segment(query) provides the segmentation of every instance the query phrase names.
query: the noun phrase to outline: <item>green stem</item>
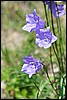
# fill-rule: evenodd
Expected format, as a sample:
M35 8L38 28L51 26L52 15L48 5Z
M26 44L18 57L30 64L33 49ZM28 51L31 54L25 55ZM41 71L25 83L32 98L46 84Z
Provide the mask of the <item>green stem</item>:
M53 74L54 80L55 82L55 76L53 68L52 56L51 51L51 46L50 49L50 58L51 66ZM47 26L49 26L47 14L46 7L45 3L44 2L44 6L46 18L47 22ZM49 80L49 82L50 82L52 87L55 91L57 93L53 86L51 82L48 74L47 75L47 76ZM53 27L53 19L52 21L52 25ZM54 32L54 27L53 28L52 26L53 30ZM54 51L56 54L55 50ZM58 60L58 55L57 58ZM52 16L52 15L51 14L51 16ZM55 35L55 32L54 33ZM57 46L56 47L57 49ZM56 85L55 86L56 88Z
M51 85L53 89L56 93L58 95L60 95L56 92L58 91L54 88L53 83L52 83L48 74L47 68L45 68L45 65L42 63L44 67L43 67L45 72L46 72L47 76L47 78L48 78Z
M40 90L38 86L37 86L35 82L33 82L35 85L38 91L37 94L37 100L39 95Z
M57 54L55 50L54 45L52 45L53 49L57 59L57 60L60 67L60 62ZM60 71L60 68L59 69Z
M51 53L52 49L51 51L52 48L50 46L50 59L52 71L54 78L54 82L55 80L55 76L53 68L52 57L52 51Z
M46 7L45 3L44 2L44 6L46 18L47 22L47 26L49 26L47 14ZM60 62L56 52L54 46L52 46L57 59L59 64L60 64ZM52 22L52 26L54 34L55 34L54 28L53 25L53 19L52 15L52 11L51 9L51 14ZM57 49L57 46L56 47ZM57 50L58 52L58 49Z
M63 57L63 54L62 51L64 51L64 50L61 50L61 48L63 49L63 41L62 41L62 31L61 31L61 23L60 23L60 18L57 19L57 28L58 28L58 32L59 32L59 51L61 51L59 52L60 53L60 63L61 63L60 68L62 72L64 72L64 68L63 68L63 58L62 57ZM57 8L57 11L59 16L58 8ZM57 3L56 3L57 4ZM61 42L60 42L61 41ZM62 44L62 45L61 44ZM61 47L62 46L62 47Z
M51 51L51 46L50 49L50 58L51 66L54 78L55 81L55 74L54 76L53 66L52 58L51 54L52 56ZM46 16L47 26L49 26L47 14L45 2L44 4L45 14Z
M56 34L55 33L54 24L52 12L52 4L50 0L50 6L51 10L50 8L51 12L51 19L52 29L55 36ZM55 42L55 46L58 54L57 42Z
M46 16L47 26L49 26L47 14L46 9L46 4L44 3L45 14Z
M55 42L56 51L55 50L54 46L53 45L53 49L57 58L59 66L60 71L61 69L60 70L61 63L58 56L57 56L59 52L57 44L57 42ZM51 20L53 32L55 35L54 26L52 13L52 4L50 0L50 2L51 14ZM59 27L58 26L58 28L59 28ZM57 54L56 52L57 51Z
M54 45L52 45L54 52L58 62L58 63L60 67L60 62L57 54L55 50ZM47 14L46 7L45 3L44 2L44 6L46 18L47 22L47 26L49 26ZM52 22L51 20L52 24L52 28L54 33L55 34L53 21L52 10L51 11L51 16ZM57 43L56 46L55 44L56 48L56 49L58 53ZM50 56L51 60L51 65L52 63L52 58ZM53 71L53 66L52 65L52 69ZM55 74L54 77L55 79ZM55 43L56 43L56 42L55 41ZM50 51L51 53L51 50ZM55 72L53 72L53 73L54 73Z
M58 95L57 91L56 90L53 85L53 84L50 79L48 73L46 73L50 83L51 83L52 88L53 88L57 95Z

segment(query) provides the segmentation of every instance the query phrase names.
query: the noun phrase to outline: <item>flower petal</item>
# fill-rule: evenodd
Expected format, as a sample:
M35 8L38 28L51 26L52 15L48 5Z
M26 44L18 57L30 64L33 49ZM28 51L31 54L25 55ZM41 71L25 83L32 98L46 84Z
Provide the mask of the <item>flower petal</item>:
M32 76L32 74L29 74L29 78L33 77Z
M46 49L50 47L51 45L51 43L47 44L49 43L47 43L43 40L37 39L36 37L36 44L40 47L42 47Z
M45 25L45 23L40 17L36 15L36 9L33 9L35 10L31 13L33 14L27 14L26 16L26 20L27 24L26 25L22 27L22 29L28 31L29 32L36 31L40 29L43 29Z
M52 33L52 39L51 43L55 42L58 38L54 35Z
M32 28L35 28L36 26L36 24L26 24L26 25L22 27L22 29L27 31L30 32L31 32Z
M33 14L27 14L26 17L26 21L27 23L31 23L31 24L35 23L34 17Z

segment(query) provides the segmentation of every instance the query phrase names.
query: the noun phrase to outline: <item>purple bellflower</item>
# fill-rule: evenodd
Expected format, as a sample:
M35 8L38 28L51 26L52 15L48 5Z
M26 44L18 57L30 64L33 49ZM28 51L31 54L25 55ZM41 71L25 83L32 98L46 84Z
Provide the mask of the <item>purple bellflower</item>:
M23 57L24 64L21 70L22 71L26 73L27 74L29 74L29 78L32 78L30 77L42 68L42 64L39 60L35 59L31 56L27 56L29 57Z
M55 42L57 39L57 37L53 35L50 31L50 27L49 28L48 26L46 30L40 29L40 32L38 33L36 33L36 44L40 47L42 47L46 49L50 47L54 41Z
M52 12L55 17L56 18L57 18L65 14L64 7L64 5L62 4L57 4L53 1L49 2L51 1L45 1L48 6L48 9L51 9L52 7Z
M30 32L35 31L39 29L43 29L45 27L45 23L40 17L36 15L36 9L33 9L35 10L31 13L33 14L27 14L26 16L26 20L27 24L26 25L22 27L22 29L27 31Z

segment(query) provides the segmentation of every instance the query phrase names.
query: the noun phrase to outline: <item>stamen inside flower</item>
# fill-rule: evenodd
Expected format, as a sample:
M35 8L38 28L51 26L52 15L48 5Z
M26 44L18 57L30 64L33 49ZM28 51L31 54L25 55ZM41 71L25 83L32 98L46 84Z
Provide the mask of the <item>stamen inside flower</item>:
M34 62L29 62L29 64L34 64Z
M31 68L35 68L36 70L36 64L37 63L33 62L28 63L32 65ZM35 66L34 67L34 65L35 65Z
M48 43L50 43L52 39L50 35L50 37L44 34L44 41Z

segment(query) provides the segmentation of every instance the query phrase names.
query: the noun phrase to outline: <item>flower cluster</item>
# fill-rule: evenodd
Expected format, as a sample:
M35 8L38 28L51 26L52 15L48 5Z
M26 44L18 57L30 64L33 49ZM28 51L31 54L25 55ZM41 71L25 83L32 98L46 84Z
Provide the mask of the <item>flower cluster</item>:
M50 31L50 27L46 27L48 28L45 30L42 29L45 27L45 23L40 17L36 15L36 9L34 9L35 10L31 13L33 14L27 14L26 16L26 20L27 24L21 29L28 31L29 32L36 31L36 44L40 47L42 47L47 48L51 46L51 44L57 40L57 37L53 35ZM29 74L29 78L32 78L30 77L42 68L42 63L38 60L35 59L31 56L27 56L29 57L23 57L24 63L24 64L21 70L22 71L28 74Z
M36 13L36 9L33 9L35 10L31 13L33 14L27 14L26 17L26 22L27 22L25 26L22 27L22 29L27 31L30 32L35 31L36 33L36 39L35 43L40 47L42 47L46 49L50 47L54 41L55 42L57 39L57 37L53 34L52 34L50 30L50 26L48 26L44 31L44 28L46 24ZM29 74L29 78L31 78L31 76L39 71L42 67L42 63L38 60L32 57L33 56L29 56L27 57L23 57L24 64L21 70L22 71L28 74ZM51 9L51 5L52 7L52 11L53 15L57 18L60 16L64 15L65 14L64 9L64 5L56 5L54 1L51 1L51 4L50 1L45 1L46 5L48 5L48 9Z
M55 42L57 39L57 37L53 35L50 31L50 27L46 27L48 28L46 30L42 29L44 28L46 24L40 17L36 15L36 9L33 9L35 10L31 13L33 14L27 14L26 16L26 20L27 24L26 25L22 27L22 29L28 31L29 32L36 31L36 42L35 43L40 47L46 48L45 49L50 47L54 41Z

